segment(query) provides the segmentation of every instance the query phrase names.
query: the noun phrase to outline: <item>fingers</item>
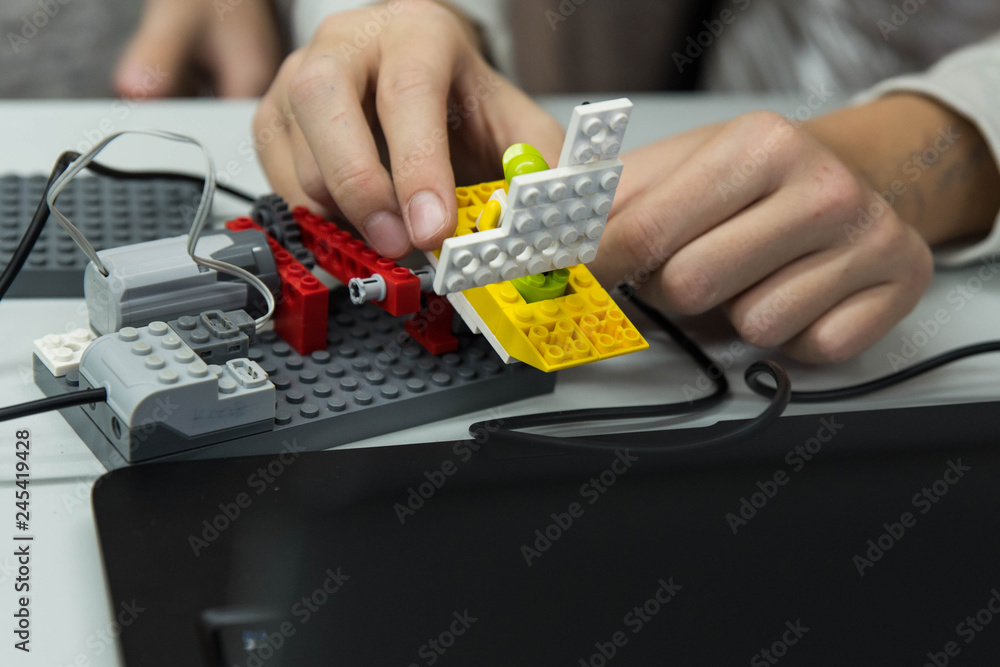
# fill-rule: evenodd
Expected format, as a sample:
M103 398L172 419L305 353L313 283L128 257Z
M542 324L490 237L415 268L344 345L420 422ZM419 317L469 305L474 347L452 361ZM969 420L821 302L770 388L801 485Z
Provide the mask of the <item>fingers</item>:
M289 120L273 104L271 98L265 97L259 105L254 117L254 142L257 149L257 156L274 192L280 195L292 206L302 205L322 214L328 213L321 204L309 196L301 187L296 171L296 162L290 138Z
M722 224L709 230L680 249L666 263L660 280L649 287L660 289L664 299L676 311L687 314L699 314L727 301L781 268L812 252L847 244L848 240L840 224L846 215L851 216L864 199L862 185L846 167L834 165L817 171L811 178L792 182L778 192L751 205Z
M447 121L447 103L456 57L453 41L433 32L410 29L410 39L404 42L393 42L384 52L379 70L376 99L378 117L388 145L396 197L411 239L418 248L430 250L440 247L443 240L452 234L457 219L454 177L450 157Z
M729 303L726 308L727 314L741 338L759 347L770 348L782 345L801 333L811 324L842 301L859 291L890 282L894 276L875 258L871 257L861 260L853 248L843 246L815 253L782 268Z
M375 250L388 257L399 258L411 251L409 237L398 206L392 181L388 172L381 164L376 144L361 106L360 95L366 83L366 73L347 64L334 52L326 51L321 47L310 52L292 76L288 89L288 102L322 177L323 184L347 219L356 226ZM304 159L302 155L296 155L296 161Z
M187 3L149 2L138 29L130 41L118 63L113 78L114 89L120 96L128 98L158 98L179 94L187 81L189 60L197 38L200 13L192 10Z
M900 283L888 283L867 289L850 296L811 325L802 333L781 348L784 352L795 359L808 363L837 363L852 358L875 343L891 330L893 326L913 309L919 300L923 290L915 291Z
M759 347L783 347L791 356L812 363L841 361L862 351L883 335L916 304L929 283L934 268L930 252L917 233L890 214L865 244L840 246L812 254L785 267L732 301L727 307L728 315L741 337Z
M268 2L264 0L247 0L236 5L228 6L209 13L206 29L206 57L213 80L216 95L220 97L257 97L264 93L273 79L281 61L281 45L275 17Z
M789 162L795 156L793 151L779 149L788 122L776 114L763 113L748 115L726 126L716 135L706 141L655 187L633 197L610 218L602 241L599 256L600 274L614 283L630 279L638 266L651 271L665 263L677 250L778 188L788 172ZM733 185L733 175L745 153L773 143L774 148L749 170ZM704 291L701 276L693 275L683 278L694 292Z
M722 123L702 126L632 150L621 155L621 159L624 164L622 179L615 196L615 207L618 211L636 195L657 184L685 161L698 149L719 132Z

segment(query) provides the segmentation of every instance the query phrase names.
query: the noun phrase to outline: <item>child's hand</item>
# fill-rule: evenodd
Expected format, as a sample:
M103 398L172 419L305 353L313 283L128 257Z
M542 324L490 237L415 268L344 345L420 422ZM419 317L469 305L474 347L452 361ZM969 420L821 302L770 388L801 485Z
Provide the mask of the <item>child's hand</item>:
M465 185L501 177L500 158L507 145L524 141L536 146L555 164L564 134L560 124L490 68L482 56L473 26L450 9L429 0L399 0L329 16L317 29L309 45L288 57L261 103L255 118L255 136L261 163L275 191L294 203L306 204L328 214L339 213L356 226L379 253L394 258L406 255L414 247L434 250L453 232L456 221L455 173Z
M625 171L593 271L608 287L623 281L634 281L653 302L683 314L699 314L720 305L742 338L761 347L779 346L794 358L811 362L834 362L852 357L877 341L915 306L928 285L933 269L928 243L860 177L823 143L777 114L756 111L724 124L700 128L625 154Z

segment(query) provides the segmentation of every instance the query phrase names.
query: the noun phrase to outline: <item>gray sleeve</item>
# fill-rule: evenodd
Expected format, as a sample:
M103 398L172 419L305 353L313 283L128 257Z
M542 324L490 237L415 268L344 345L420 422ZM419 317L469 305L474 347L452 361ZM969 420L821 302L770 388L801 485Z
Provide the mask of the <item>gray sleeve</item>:
M890 92L915 92L931 97L968 118L978 129L986 141L994 160L1000 164L1000 33L984 41L949 55L925 73L888 79L856 97L854 103L865 103ZM950 267L973 263L985 257L1000 253L1000 215L986 238L972 244L935 251L935 261L940 266Z

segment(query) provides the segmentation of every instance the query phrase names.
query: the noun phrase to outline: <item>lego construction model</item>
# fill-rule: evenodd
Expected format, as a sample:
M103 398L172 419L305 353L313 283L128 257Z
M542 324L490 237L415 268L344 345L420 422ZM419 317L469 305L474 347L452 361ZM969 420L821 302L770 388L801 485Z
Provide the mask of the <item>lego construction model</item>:
M75 163L46 190L33 183L71 237L56 242L82 249L90 259L81 277L91 328L46 336L34 342L36 384L50 397L82 392L100 399L61 409L63 414L108 468L142 461L223 456L327 447L551 391L557 370L645 349L648 344L584 265L595 257L623 168L618 155L632 105L624 99L576 107L558 165L550 169L539 152L524 143L510 147L503 159L505 180L457 189L459 227L438 252L428 253L429 268L411 270L377 254L349 232L303 208L290 209L277 195L257 199L251 216L231 220L221 229L203 231L208 207L198 207L188 235L153 238L157 226L140 225L147 233L140 242L97 250L87 242L100 226L97 203L107 192L81 179L61 212L54 198L71 194L69 179L85 165ZM115 191L111 234L144 215L123 211L126 191ZM345 286L331 288L312 271L318 267ZM197 200L197 191L174 190L173 196ZM144 202L163 195L157 188L143 192ZM208 177L203 193L208 202L214 182ZM69 214L84 224L80 230L68 222ZM166 138L198 143L172 134ZM25 265L45 269L43 261ZM0 188L14 189L9 178Z

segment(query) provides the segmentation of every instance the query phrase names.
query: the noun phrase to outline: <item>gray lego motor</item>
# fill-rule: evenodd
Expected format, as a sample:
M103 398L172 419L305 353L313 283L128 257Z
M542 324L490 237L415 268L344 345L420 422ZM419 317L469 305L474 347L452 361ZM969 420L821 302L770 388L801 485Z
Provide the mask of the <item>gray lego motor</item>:
M110 273L105 277L91 262L85 270L84 290L91 326L99 335L114 332L124 327L142 327L154 321L170 321L186 315L212 310L261 312L261 297L252 286L240 279L196 264L187 253L187 236L177 236L100 251L99 256ZM274 259L264 234L255 230L240 231L218 230L205 233L198 241L198 253L242 268L259 277L275 295L280 292L280 281Z

